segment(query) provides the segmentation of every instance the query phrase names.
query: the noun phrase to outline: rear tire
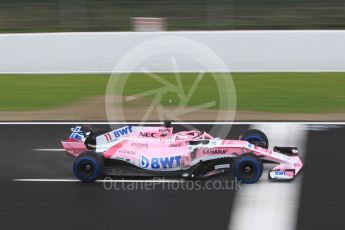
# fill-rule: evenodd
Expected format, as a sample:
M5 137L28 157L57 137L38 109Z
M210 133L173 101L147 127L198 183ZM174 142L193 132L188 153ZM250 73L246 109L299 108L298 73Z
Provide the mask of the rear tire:
M92 182L98 179L103 173L103 161L102 157L93 152L86 152L86 153L79 155L75 160L73 166L73 170L75 177L84 182Z
M263 171L263 164L261 160L256 156L250 153L247 153L242 155L235 158L233 165L233 170L234 174L238 180L245 184L249 184L254 183L258 181L262 175Z

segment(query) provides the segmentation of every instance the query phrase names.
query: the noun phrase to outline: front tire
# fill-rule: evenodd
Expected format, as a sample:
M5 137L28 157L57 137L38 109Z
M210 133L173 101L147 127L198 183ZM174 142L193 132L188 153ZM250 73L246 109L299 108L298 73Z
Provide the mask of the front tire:
M253 129L249 130L240 137L241 140L245 140L255 145L263 148L268 149L269 143L267 136L261 131L256 129Z
M103 160L100 156L95 153L86 153L78 156L75 160L73 166L73 170L75 177L84 182L92 182L99 178L102 174L103 170Z
M254 183L258 181L262 175L263 171L263 164L261 160L256 156L252 154L248 153L242 155L235 158L233 165L233 170L234 174L238 180L245 184L250 184Z

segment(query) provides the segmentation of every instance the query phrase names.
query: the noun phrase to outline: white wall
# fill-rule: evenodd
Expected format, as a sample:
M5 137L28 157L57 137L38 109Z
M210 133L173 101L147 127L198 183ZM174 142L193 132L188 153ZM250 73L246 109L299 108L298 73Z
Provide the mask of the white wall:
M160 36L183 36L201 42L217 54L223 61L229 71L345 71L345 31L222 31L208 32L202 31L198 32L153 32L149 33L139 32L80 33L48 33L26 34L0 34L0 72L110 72L127 51L142 42ZM167 63L167 59L160 57L154 57L150 60L146 61L146 65L150 71L173 71L172 63ZM180 71L200 71L199 66L178 57L177 62ZM155 46L151 50L154 52Z

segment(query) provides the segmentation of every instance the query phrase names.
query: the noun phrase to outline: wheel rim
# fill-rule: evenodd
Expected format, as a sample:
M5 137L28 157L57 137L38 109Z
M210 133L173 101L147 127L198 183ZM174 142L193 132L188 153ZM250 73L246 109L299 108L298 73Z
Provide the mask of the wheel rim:
M251 164L247 163L242 165L241 164L240 170L242 175L248 178L250 178L254 176L255 176L256 172L255 166Z
M95 173L96 170L94 165L93 162L86 160L80 162L77 168L80 176L83 178L87 178L92 177Z

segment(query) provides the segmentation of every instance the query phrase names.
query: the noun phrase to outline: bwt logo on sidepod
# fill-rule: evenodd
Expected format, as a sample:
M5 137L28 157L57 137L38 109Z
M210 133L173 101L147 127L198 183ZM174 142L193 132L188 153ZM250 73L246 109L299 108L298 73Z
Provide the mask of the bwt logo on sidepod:
M133 130L132 126L125 126L127 127L120 128L116 130L115 129L112 133L108 133L104 134L104 136L108 142L111 141L115 140L121 137L122 136L126 135L133 132Z
M174 166L178 167L181 165L181 161L182 157L180 156L162 157L155 158L155 157L150 160L144 156L140 156L139 161L139 166L143 168L146 168L150 166L153 169L157 169L162 168L166 169L167 168L173 168Z
M132 127L133 126L129 126L119 129L115 130L113 133L116 138L120 137L124 135L126 135L133 132Z

